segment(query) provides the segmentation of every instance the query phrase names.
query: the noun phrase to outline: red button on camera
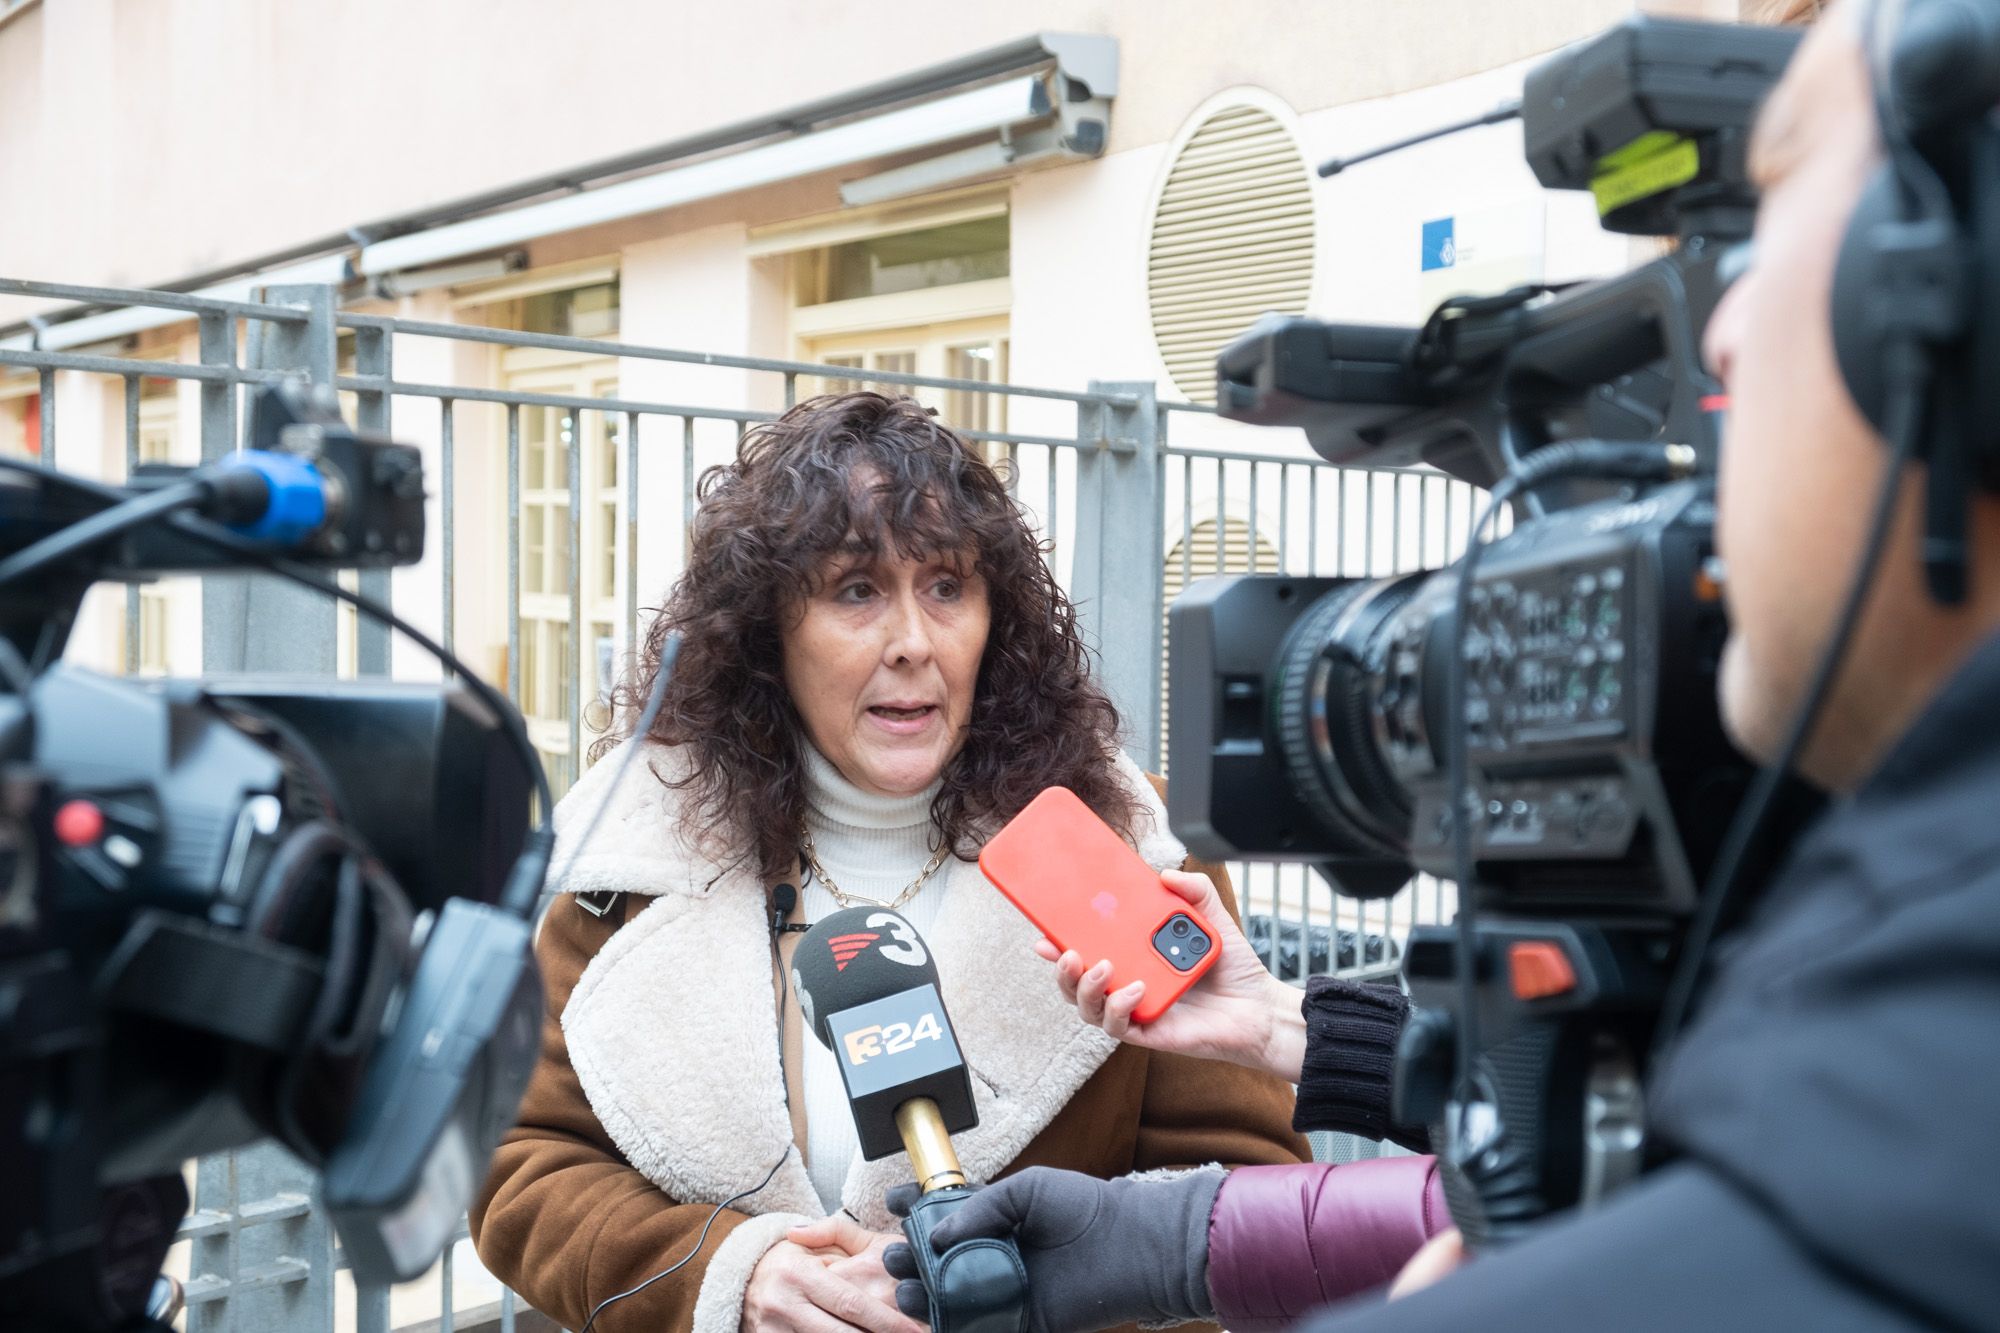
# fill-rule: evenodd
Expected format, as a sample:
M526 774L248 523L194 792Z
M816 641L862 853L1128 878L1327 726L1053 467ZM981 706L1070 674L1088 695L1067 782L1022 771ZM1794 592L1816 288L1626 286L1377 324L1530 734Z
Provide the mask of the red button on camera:
M103 836L106 825L105 815L98 806L88 800L75 799L63 804L54 814L53 827L57 839L69 848L80 848L94 845Z

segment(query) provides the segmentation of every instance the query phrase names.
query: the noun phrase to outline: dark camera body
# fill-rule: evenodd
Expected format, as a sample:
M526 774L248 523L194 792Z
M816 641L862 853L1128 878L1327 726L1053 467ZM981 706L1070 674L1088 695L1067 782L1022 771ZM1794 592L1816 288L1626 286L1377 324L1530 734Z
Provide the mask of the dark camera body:
M532 777L519 720L496 693L469 685L282 679L126 680L69 667L57 660L83 592L95 578L259 564L266 556L327 568L410 563L422 553L422 483L414 450L346 432L330 402L289 387L263 391L252 419L257 441L313 460L326 503L317 529L273 538L170 520L75 554L40 578L0 588L0 1017L0 1268L0 1326L105 1329L134 1323L188 1203L180 1172L186 1159L271 1137L323 1176L322 1196L360 1279L414 1277L448 1241L487 1153L511 1119L536 1056L542 1003L526 914L547 859L529 824ZM60 540L66 525L168 483L157 477L123 490L50 474L0 476L0 513L36 520L0 527L0 557Z
M1702 881L1753 772L1725 737L1714 692L1727 628L1713 557L1719 389L1699 361L1700 335L1727 281L1727 247L1748 237L1755 199L1741 166L1752 114L1796 45L1796 33L1637 18L1530 74L1522 104L1530 162L1546 185L1594 189L1608 229L1677 235L1675 252L1626 274L1556 293L1538 288L1448 302L1420 329L1270 318L1218 356L1218 405L1226 418L1299 428L1327 460L1433 466L1472 485L1491 486L1550 445L1677 445L1696 460L1695 479L1662 486L1575 478L1516 498L1511 531L1484 547L1460 619L1458 569L1365 580L1262 576L1211 580L1189 589L1171 610L1173 827L1198 856L1311 862L1342 893L1365 898L1395 894L1416 870L1456 880L1453 812L1466 809L1475 917L1471 1012L1458 987L1460 932L1433 925L1412 932L1404 972L1417 1010L1398 1060L1397 1116L1454 1145L1455 1090L1474 1086L1495 1114L1478 1152L1444 1152L1454 1217L1474 1242L1505 1237L1544 1214L1600 1197L1647 1163L1641 1088L1658 1007ZM1447 742L1465 737L1466 800L1447 779ZM1457 1034L1469 1021L1477 1037L1472 1070L1458 1068ZM1453 662L1463 661L1463 696L1453 697Z

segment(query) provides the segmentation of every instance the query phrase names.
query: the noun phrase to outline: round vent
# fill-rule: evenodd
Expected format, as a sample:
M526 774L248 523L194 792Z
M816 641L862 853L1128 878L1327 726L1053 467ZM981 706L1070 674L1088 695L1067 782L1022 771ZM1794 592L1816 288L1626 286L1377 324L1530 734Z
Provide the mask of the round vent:
M1190 401L1214 405L1214 358L1218 350L1266 312L1302 313L1311 287L1314 249L1312 196L1307 168L1289 134L1271 114L1253 107L1232 105L1212 114L1185 144L1164 185L1154 219L1148 266L1150 309L1156 340L1173 382Z

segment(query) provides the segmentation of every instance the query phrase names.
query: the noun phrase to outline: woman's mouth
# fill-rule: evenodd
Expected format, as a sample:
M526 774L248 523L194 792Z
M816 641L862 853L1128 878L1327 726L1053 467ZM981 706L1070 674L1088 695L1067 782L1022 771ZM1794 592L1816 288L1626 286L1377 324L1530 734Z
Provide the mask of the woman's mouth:
M924 730L939 711L937 706L929 704L907 705L885 705L870 706L866 711L880 726L894 734L904 735L915 734Z

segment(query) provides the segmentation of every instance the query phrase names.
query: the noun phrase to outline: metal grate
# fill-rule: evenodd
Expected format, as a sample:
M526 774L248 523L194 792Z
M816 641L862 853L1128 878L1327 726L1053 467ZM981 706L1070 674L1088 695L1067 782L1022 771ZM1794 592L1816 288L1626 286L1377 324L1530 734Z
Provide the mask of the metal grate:
M0 281L1 294L183 309L202 329L197 364L0 348L0 362L38 373L51 406L41 421L46 458L86 459L104 418L65 413L57 455L56 379L121 381L126 395L124 459L140 456L142 376L186 381L198 403L203 457L236 447L240 386L300 374L352 393L361 424L423 442L438 503L430 569L363 578L363 585L463 651L475 626L509 649L495 665L516 700L521 693L523 412L556 412L575 447L590 439L615 452L616 623L626 645L636 642L644 611L681 570L700 468L730 457L741 432L770 412L632 396L578 397L398 376L395 363L469 366L472 350L518 348L743 371L776 385L769 398L789 403L833 367L570 337L388 319L338 311L330 289L287 288L267 304ZM1157 407L1148 384L1096 384L1082 391L846 369L842 376L906 390L959 393L985 403L1038 399L1040 433L964 431L1007 464L1016 501L1054 549L1049 557L1101 649L1102 674L1132 721L1134 754L1157 757L1166 598L1204 570L1372 575L1446 562L1462 544L1475 494L1433 472L1336 468L1315 458L1271 455L1281 436L1244 430L1241 447L1207 447L1219 432L1202 422L1203 447L1176 447L1169 427L1198 409ZM198 1173L197 1210L181 1230L191 1251L190 1327L220 1333L272 1329L382 1333L393 1326L451 1328L482 1312L513 1329L517 1305L460 1249L419 1287L353 1289L324 1217L310 1202L310 1175L273 1148L205 1158ZM1272 946L1315 925L1400 940L1413 922L1448 920L1451 888L1424 878L1384 905L1341 903L1299 866L1231 865L1244 911L1273 918ZM544 472L545 490L567 499L564 522L543 537L570 553L554 598L575 646L590 624L578 585L588 565L580 550L584 503L608 497L584 475L574 446L562 468ZM331 671L332 607L282 606L285 621L258 621L261 640L323 639ZM573 776L589 737L605 720L571 679L557 727ZM1382 950L1332 948L1327 964L1358 976L1393 974ZM362 673L389 669L387 637L362 624L350 657ZM243 620L207 619L203 656L212 661L246 647L229 639ZM287 333L238 364L241 329L262 324ZM355 344L351 373L335 373L342 329ZM440 340L454 354L418 358L402 350ZM128 669L137 668L137 634L124 646Z
M1213 113L1183 146L1163 187L1153 222L1148 265L1149 300L1155 337L1173 383L1194 403L1213 405L1215 352L1265 312L1303 312L1310 291L1314 261L1314 205L1306 165L1290 135L1271 114L1252 106L1233 106Z

